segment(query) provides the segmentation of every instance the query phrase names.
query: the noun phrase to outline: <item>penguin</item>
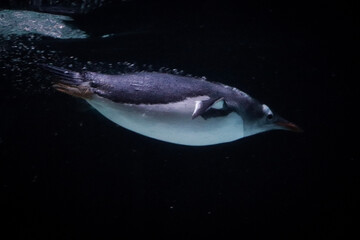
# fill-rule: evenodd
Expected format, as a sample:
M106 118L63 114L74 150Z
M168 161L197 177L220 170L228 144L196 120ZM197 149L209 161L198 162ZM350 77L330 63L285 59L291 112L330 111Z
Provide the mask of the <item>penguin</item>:
M107 118L117 124L127 129L151 138L171 143L192 146L202 146L219 144L233 141L256 134L277 129L301 132L302 130L295 124L286 120L275 113L268 107L239 89L216 82L211 82L204 79L158 72L146 72L126 73L118 75L110 75L87 71L78 72L50 65L41 65L42 68L54 75L53 86L57 91L86 100L90 105Z

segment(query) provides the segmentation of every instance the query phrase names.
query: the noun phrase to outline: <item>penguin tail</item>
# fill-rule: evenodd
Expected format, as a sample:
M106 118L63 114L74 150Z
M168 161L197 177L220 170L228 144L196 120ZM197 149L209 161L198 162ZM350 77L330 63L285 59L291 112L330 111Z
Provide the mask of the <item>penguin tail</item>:
M43 64L39 64L40 67L54 76L54 80L53 86L57 91L65 93L69 95L85 99L89 99L93 96L93 92L89 82L85 80L84 74L66 69L49 65Z

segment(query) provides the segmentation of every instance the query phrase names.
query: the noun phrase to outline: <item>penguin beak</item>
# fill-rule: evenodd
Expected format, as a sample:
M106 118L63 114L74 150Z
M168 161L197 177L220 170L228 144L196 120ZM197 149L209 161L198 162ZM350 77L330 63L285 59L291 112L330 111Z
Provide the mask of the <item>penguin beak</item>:
M282 129L294 132L303 132L303 130L295 124L286 120L282 118L280 118L275 122L275 126L276 125L280 127L280 129Z

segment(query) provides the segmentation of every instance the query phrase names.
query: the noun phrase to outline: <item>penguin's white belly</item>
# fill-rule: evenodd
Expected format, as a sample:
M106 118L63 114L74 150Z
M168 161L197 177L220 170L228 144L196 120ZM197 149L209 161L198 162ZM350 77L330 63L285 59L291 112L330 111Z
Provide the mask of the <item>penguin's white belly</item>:
M223 117L213 117L206 120L201 117L192 119L192 114L195 108L196 101L206 100L209 97L205 96L190 98L180 102L165 104L155 104L151 105L145 104L125 104L117 103L99 96L95 95L90 99L86 101L107 118L119 125L125 128L146 136L160 140L177 144L198 146L203 145L211 145L220 143L233 141L238 139L244 137L243 120L239 115L233 112Z

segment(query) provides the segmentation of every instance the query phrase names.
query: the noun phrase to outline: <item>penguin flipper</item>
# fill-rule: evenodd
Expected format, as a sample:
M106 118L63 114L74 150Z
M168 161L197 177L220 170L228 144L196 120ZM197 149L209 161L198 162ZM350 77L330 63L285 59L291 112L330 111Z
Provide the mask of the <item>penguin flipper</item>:
M202 115L212 108L219 109L223 108L225 104L223 96L218 98L211 98L207 100L200 101L196 101L194 111L192 115L192 119L194 119L199 116Z

